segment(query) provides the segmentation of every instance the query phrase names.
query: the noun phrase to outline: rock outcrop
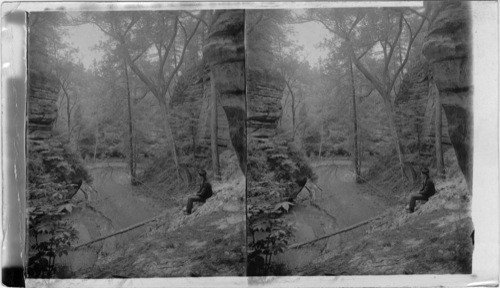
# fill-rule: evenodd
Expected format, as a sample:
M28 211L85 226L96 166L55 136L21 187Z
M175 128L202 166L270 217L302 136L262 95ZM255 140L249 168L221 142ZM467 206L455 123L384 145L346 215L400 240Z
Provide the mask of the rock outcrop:
M175 87L173 95L170 102L173 112L170 120L172 125L176 140L180 140L188 143L194 140L196 147L200 146L206 149L210 149L210 120L211 118L212 106L210 94L210 74L207 66L203 67L203 62L189 69L178 81ZM217 103L218 125L218 133L217 142L220 148L225 148L232 147L229 135L229 127L226 115L220 102ZM189 129L185 126L189 124ZM193 135L196 138L192 139Z
M58 81L51 71L53 67L46 49L51 40L47 38L45 33L36 29L38 27L32 27L29 36L28 54L29 54L27 81L28 86L27 93L27 145L28 151L27 155L28 181L30 185L38 186L49 182L60 183L66 186L68 194L64 196L69 197L74 194L71 184L75 184L82 180L90 181L90 177L77 156L65 144L60 138L54 136L53 129L53 124L58 117L57 102L60 86ZM39 13L36 17L42 17Z
M472 98L471 69L471 40L469 6L467 2L455 1L443 1L441 2L429 2L427 7L430 17L430 24L423 48L423 54L429 61L434 81L439 92L440 98L448 123L448 132L460 166L471 191L472 183Z
M52 125L57 117L57 107L56 102L58 98L59 86L56 80L46 73L34 70L30 70L28 74L28 121L27 125L28 133L28 140L30 144L36 146L41 145L42 142L52 137Z
M271 194L278 195L278 201L293 200L301 190L296 180L303 177L313 178L313 172L303 159L300 151L292 145L293 140L277 133L278 123L282 115L281 101L285 87L285 81L277 69L277 62L272 50L273 39L268 31L269 25L277 25L275 22L263 21L246 24L252 27L247 33L247 89L246 93L247 101L248 154L249 158L247 181L248 196L252 198L261 196L267 197ZM253 16L254 11L247 11L247 19L259 18ZM249 203L262 201L255 199L248 199Z
M212 26L203 52L205 60L210 69L215 84L215 88L218 92L221 103L229 124L229 134L232 145L238 157L241 169L245 174L247 161L246 132L245 66L244 25L244 10L219 10L212 16L216 19Z
M402 137L406 152L410 154L424 150L429 151L429 148L433 148L435 142L436 98L439 94L435 87L430 70L428 61L421 55L409 68L403 79L401 87L395 101L397 122ZM447 124L446 117L442 117L442 137L441 142L445 145L451 144L447 130Z

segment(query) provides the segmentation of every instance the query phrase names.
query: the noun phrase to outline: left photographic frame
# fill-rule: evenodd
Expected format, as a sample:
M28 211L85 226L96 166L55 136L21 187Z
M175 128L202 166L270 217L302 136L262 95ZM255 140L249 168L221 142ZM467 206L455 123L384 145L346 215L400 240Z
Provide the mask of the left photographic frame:
M246 158L244 73L227 73L244 67L244 10L210 10L177 7L171 8L116 11L108 8L101 11L51 11L31 12L27 14L27 33L26 202L27 219L25 273L27 278L89 279L242 276L246 275L245 210L245 176Z

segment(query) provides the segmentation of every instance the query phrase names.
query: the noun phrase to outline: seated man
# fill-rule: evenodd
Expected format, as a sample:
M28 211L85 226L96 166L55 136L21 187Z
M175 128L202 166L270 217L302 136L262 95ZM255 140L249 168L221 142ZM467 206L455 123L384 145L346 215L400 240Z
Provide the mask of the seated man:
M188 215L191 214L194 202L199 202L204 203L208 198L212 196L212 189L211 184L207 181L206 176L206 171L200 169L199 174L202 183L201 183L199 191L197 192L195 196L190 196L188 199L187 203L186 212Z
M411 195L408 210L408 212L413 213L416 203L417 200L426 201L432 196L436 193L435 186L433 182L430 178L429 175L429 171L427 168L423 168L421 172L424 180L423 185L421 189L418 194L415 194Z

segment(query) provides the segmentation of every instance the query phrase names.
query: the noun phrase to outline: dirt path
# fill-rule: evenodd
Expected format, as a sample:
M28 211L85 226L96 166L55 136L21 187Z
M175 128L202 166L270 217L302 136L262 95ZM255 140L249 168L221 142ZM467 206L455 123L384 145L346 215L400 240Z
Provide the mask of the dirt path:
M293 243L301 242L314 239L364 220L371 218L383 212L385 205L372 196L361 193L362 186L355 183L347 163L339 162L335 165L321 166L314 168L318 178L317 184L324 190L316 193L316 200L312 202L306 200L296 205L287 217L297 229L294 233ZM359 237L364 229L357 229L346 234L342 234L303 248L290 250L280 257L279 261L286 264L291 269L305 265L322 254L344 243L353 237ZM304 195L308 193L303 191Z

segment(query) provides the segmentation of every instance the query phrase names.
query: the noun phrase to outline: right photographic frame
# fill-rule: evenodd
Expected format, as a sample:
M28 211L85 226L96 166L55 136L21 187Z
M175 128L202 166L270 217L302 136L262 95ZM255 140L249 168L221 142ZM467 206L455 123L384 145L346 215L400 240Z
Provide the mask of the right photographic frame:
M431 1L416 3L394 3L384 7L366 7L362 4L330 8L250 9L245 14L246 53L247 141L247 276L303 276L451 274L474 274L479 268L497 275L498 242L498 176L498 115L493 104L497 105L498 59L494 54L490 65L478 67L478 53L487 47L498 54L496 36L486 37L476 31L488 27L487 22L496 19L496 11L485 13L487 4L465 2ZM473 97L489 85L484 98ZM490 138L497 145L484 145Z

